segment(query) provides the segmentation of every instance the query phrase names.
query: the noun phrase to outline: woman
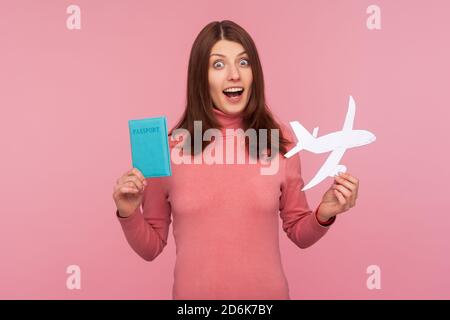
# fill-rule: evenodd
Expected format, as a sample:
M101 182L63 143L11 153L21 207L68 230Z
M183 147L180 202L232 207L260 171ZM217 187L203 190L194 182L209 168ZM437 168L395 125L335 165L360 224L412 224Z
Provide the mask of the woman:
M263 74L255 45L248 33L234 22L227 20L208 24L196 38L191 51L188 70L187 105L181 120L169 133L172 162L172 176L146 179L138 169L132 168L117 180L113 195L117 208L116 214L127 240L134 251L146 260L152 261L161 253L167 242L169 226L172 221L177 255L174 276L173 299L290 299L288 286L281 263L278 239L279 212L286 235L300 248L307 248L319 240L329 229L337 215L354 206L358 189L358 180L349 174L342 174L324 195L320 204L313 213L309 207L303 191L299 153L288 159L283 156L295 143L292 132L287 125L281 125L276 121L265 103ZM264 155L270 155L269 162L279 161L279 167L271 174L261 174L262 161L247 163L204 162L195 160L207 153L211 156L211 149L229 152L225 147L242 137L242 130L255 130L258 141L264 141L260 129L279 131L278 140L268 135L267 145L259 148L255 156L261 161ZM197 151L190 152L191 137L195 135L194 121L200 121L202 134L209 129L219 130L213 139L204 139ZM237 145L237 152L242 151L248 156L250 141ZM173 159L180 156L178 147L182 147L182 156L195 161L173 163ZM234 154L227 154L232 161Z

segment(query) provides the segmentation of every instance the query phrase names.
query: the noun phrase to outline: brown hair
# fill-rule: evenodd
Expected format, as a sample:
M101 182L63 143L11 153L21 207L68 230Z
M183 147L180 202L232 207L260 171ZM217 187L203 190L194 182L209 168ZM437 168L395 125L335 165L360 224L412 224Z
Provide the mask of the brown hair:
M253 77L251 95L247 105L243 111L243 131L251 128L255 129L259 140L259 129L269 129L267 136L267 146L269 155L271 148L271 138L270 129L279 129L279 144L278 148L283 154L287 152L287 146L291 142L284 137L280 126L274 119L265 101L265 95L263 73L256 47L251 37L241 26L229 20L211 22L202 29L195 40L191 49L188 68L186 107L180 121L169 131L170 136L175 129L183 128L189 131L192 140L194 135L194 121L202 121L202 135L208 128L220 128L220 124L215 118L213 110L213 103L209 91L208 73L209 57L212 48L218 40L227 40L239 43L243 46L249 57ZM202 140L202 151L211 141ZM262 150L258 150L257 154L258 159ZM248 150L248 141L246 145Z

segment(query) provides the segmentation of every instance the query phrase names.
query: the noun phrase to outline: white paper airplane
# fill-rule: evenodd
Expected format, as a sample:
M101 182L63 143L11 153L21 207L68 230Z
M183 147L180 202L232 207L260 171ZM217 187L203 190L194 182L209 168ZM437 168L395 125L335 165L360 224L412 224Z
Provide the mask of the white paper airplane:
M347 169L345 165L340 165L339 162L347 149L367 145L377 140L374 134L365 130L353 130L353 125L356 107L352 97L350 95L348 109L344 124L343 129L317 138L318 131L318 127L314 128L312 135L297 121L290 122L298 141L295 147L283 156L289 158L296 153L302 150L306 150L315 153L323 153L332 151L325 162L314 177L302 190L303 191L315 186L329 176L333 177L340 172L346 172Z

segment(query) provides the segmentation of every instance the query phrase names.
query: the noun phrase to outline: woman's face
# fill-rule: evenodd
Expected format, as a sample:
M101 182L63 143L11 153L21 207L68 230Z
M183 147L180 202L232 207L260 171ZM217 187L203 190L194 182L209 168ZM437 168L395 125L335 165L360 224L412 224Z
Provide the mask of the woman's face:
M215 107L229 114L238 113L245 109L251 94L251 87L253 78L250 63L242 45L236 42L225 40L220 40L212 47L211 51L208 71L209 87L211 97ZM241 88L240 92L236 89L226 90L232 88ZM226 93L226 91L235 91Z

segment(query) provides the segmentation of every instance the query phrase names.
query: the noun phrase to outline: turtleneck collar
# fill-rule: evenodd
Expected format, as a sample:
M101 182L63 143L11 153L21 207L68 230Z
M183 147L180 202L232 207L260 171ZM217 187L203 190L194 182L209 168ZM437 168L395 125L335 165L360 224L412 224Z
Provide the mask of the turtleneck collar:
M225 134L227 128L233 129L242 128L243 124L242 118L243 116L243 111L240 112L235 114L229 114L215 107L212 108L212 109L215 116L217 120L222 126L222 132Z

